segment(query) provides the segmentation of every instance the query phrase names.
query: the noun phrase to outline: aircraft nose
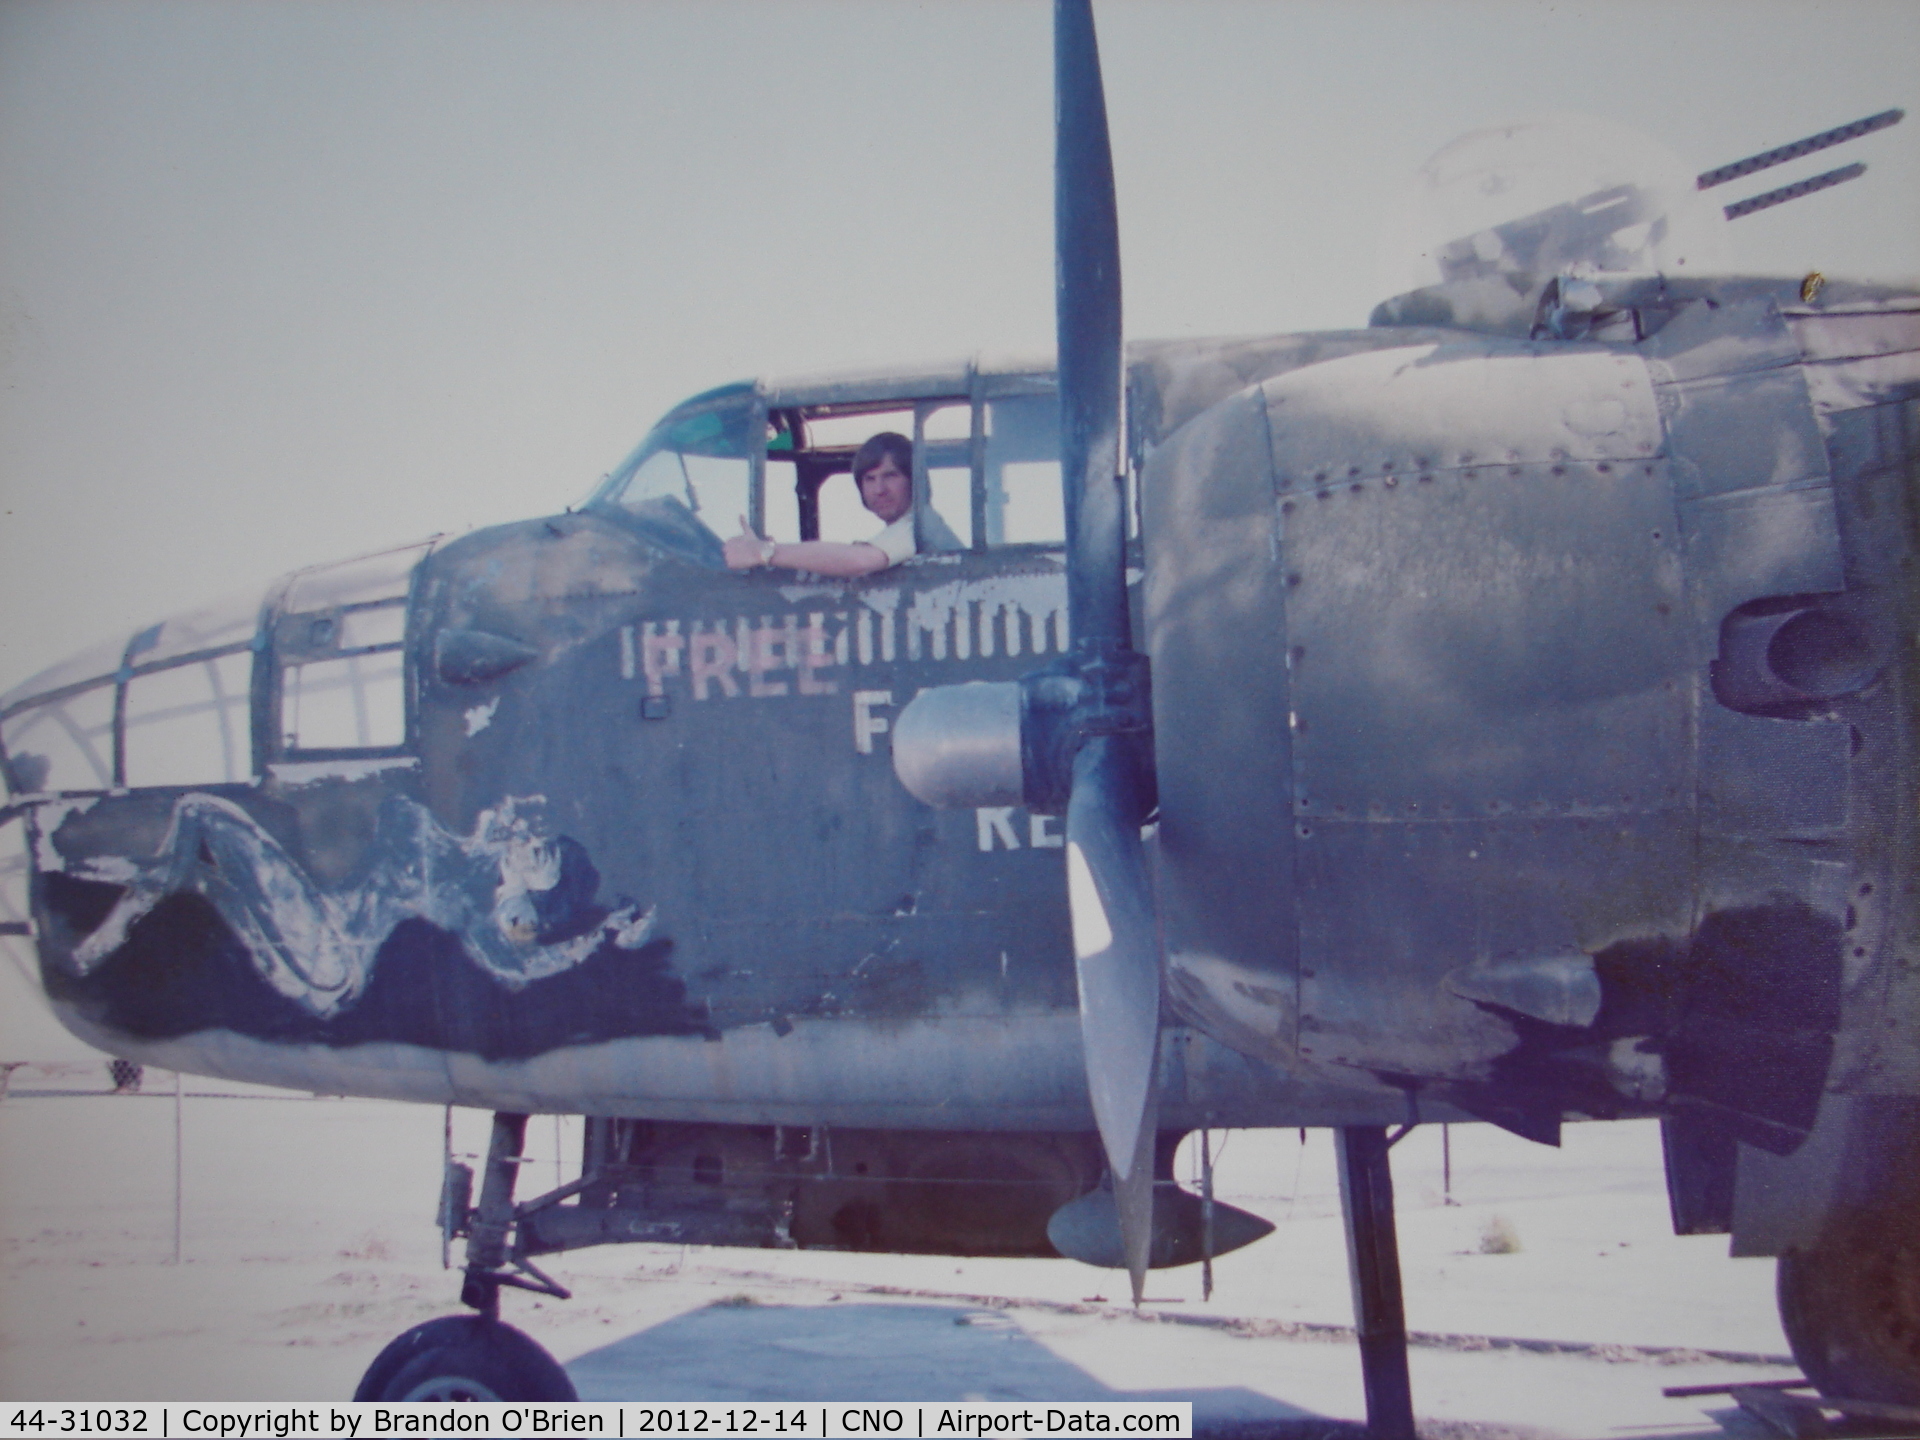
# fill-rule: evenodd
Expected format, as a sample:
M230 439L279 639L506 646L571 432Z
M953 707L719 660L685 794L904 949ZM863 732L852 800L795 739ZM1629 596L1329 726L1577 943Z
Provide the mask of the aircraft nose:
M402 755L407 733L404 661L407 605L414 573L436 541L431 539L332 564L304 569L266 587L209 604L83 652L0 696L0 736L9 791L15 798L130 788L242 784L266 773L268 762Z
M15 796L100 791L128 786L242 783L252 775L249 712L255 652L260 648L262 605L258 590L202 607L89 648L0 695L0 732L9 792Z

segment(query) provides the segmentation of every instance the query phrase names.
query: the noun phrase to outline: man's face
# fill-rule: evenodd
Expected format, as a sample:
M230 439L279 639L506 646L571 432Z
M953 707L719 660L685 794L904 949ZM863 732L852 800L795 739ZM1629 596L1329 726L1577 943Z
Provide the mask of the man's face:
M859 487L864 505L884 522L891 524L907 513L912 505L912 484L910 475L901 470L892 456L888 454L859 478Z

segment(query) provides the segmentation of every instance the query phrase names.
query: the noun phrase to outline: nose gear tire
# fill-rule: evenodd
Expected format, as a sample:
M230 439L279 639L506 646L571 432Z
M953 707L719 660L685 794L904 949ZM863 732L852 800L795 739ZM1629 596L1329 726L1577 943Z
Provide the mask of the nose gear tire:
M453 1316L429 1321L402 1334L384 1348L366 1371L353 1397L357 1401L572 1401L579 1397L565 1371L543 1348L517 1328L476 1316Z

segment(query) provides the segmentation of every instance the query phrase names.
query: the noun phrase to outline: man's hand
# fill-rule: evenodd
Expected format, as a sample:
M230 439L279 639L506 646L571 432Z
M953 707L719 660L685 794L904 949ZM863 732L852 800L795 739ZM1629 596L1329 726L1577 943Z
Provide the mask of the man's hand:
M730 569L743 570L757 568L771 563L773 543L753 532L745 518L740 516L741 533L724 541L725 560Z

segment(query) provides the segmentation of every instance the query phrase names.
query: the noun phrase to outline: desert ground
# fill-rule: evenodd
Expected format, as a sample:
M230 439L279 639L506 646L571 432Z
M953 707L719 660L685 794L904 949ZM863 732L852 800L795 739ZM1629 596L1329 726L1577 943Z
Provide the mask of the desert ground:
M171 1073L147 1071L139 1094L109 1094L105 1061L20 1067L0 1108L0 1399L341 1399L384 1342L413 1323L457 1310L457 1274L444 1271L434 1212L444 1134L440 1108L302 1096L186 1077L177 1103ZM563 1361L584 1399L1192 1399L1198 1429L1215 1433L1340 1434L1364 1409L1328 1132L1215 1132L1217 1194L1276 1222L1275 1234L1218 1262L1210 1299L1197 1266L1153 1273L1141 1311L1125 1305L1126 1277L1060 1260L992 1260L636 1245L553 1256L548 1269L575 1294L565 1302L508 1292L502 1311ZM1557 1151L1479 1125L1450 1127L1450 1185L1439 1126L1417 1129L1393 1151L1416 1408L1432 1436L1682 1437L1757 1434L1723 1396L1663 1399L1662 1387L1793 1375L1774 1309L1771 1261L1727 1259L1725 1238L1671 1235L1654 1124L1570 1125ZM523 1195L577 1173L580 1121L540 1115L530 1123ZM481 1150L487 1116L454 1111L454 1151Z

